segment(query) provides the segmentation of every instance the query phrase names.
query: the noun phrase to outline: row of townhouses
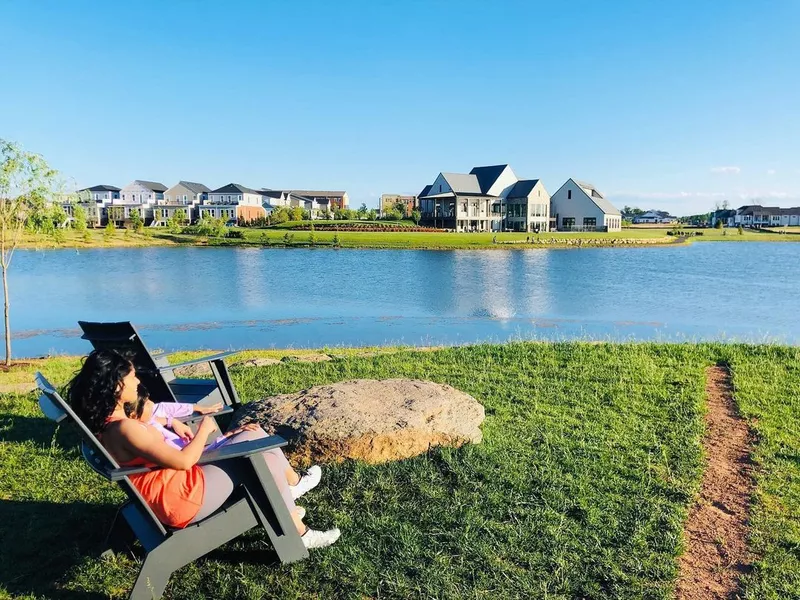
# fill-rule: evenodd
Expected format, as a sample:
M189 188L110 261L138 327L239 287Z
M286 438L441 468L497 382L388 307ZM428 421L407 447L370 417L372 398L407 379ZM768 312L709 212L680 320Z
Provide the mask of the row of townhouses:
M431 185L427 185L418 196L418 208L422 216L421 224L461 231L507 231L530 232L565 231L620 231L622 223L621 213L593 185L569 178L551 197L540 179L519 179L509 165L500 165L475 167L468 173L440 173ZM407 198L399 197L398 201L407 202Z
M745 205L737 209L724 209L715 211L711 217L711 225L715 226L718 221L722 222L723 226L732 227L742 226L752 228L794 226L800 226L800 207L785 208L773 207L766 207L759 205Z
M312 218L318 218L327 212L348 207L349 199L346 191L334 191L253 189L234 182L213 190L201 183L186 181L181 181L169 188L159 182L136 180L122 188L109 185L97 185L77 191L78 203L63 203L67 216L72 218L75 204L84 207L90 224L94 226L103 226L110 221L121 227L130 222L131 210L136 210L147 225L162 226L180 210L188 222L195 222L204 217L222 218L231 221L250 221L265 217L278 207L294 208L299 207L308 212Z

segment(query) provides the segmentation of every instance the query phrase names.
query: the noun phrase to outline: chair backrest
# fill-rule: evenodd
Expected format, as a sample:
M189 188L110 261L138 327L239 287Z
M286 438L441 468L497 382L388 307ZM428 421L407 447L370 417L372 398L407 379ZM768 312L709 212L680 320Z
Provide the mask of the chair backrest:
M178 401L159 369L159 365L149 350L133 324L129 322L114 322L106 323L79 321L78 323L83 332L82 339L88 340L96 350L110 349L120 351L131 352L134 357L133 361L136 368L138 377L153 398L157 398L161 401Z
M105 478L110 480L110 471L119 468L119 464L102 445L98 439L61 396L56 389L41 373L37 372L35 378L37 386L42 393L39 399L39 405L44 415L51 420L59 424L68 420L77 425L81 433L82 441L82 453L87 462L93 470ZM168 533L127 476L117 482L131 501L136 504L142 517L150 521L164 536Z

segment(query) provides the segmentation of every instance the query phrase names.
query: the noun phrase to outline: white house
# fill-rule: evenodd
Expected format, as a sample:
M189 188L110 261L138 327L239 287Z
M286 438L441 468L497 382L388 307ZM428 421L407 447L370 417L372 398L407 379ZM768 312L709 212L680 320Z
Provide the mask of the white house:
M164 200L164 192L168 189L163 184L156 182L141 180L135 180L120 190L119 199L113 204L144 204L151 205Z
M636 224L666 224L677 223L678 219L665 211L660 211L652 210L639 215L635 216L632 222Z
M441 172L431 185L425 187L419 195L419 207L423 224L461 231L545 231L549 230L550 197L540 180L519 180L508 164L472 168L469 174Z
M800 226L800 207L785 208L775 207L766 207L759 205L746 205L737 209L734 219L736 225L753 228L792 226Z
M558 231L620 231L622 218L620 211L615 207L591 184L584 182L580 182L570 178L552 195L550 212Z
M229 220L241 220L250 221L267 215L267 211L264 206L264 197L261 192L236 183L231 183L208 193L208 200L198 206L198 217L201 219L206 216L213 218L223 218Z

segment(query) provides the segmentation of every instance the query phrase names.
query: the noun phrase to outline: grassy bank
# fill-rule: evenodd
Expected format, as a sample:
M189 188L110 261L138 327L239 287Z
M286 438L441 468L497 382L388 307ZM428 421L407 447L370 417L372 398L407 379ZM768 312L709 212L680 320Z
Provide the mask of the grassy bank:
M675 558L680 551L682 522L700 476L704 367L722 360L732 364L737 400L744 414L757 419L759 478L753 517L753 543L762 558L746 583L749 598L800 598L800 353L797 349L707 345L628 345L571 343L490 345L421 352L402 350L362 355L353 350L330 362L285 364L234 370L235 382L245 402L322 383L357 378L417 377L450 384L475 396L487 408L483 443L456 450L439 448L415 459L379 466L350 463L327 467L323 485L305 501L313 527L337 523L343 530L342 541L295 566L277 566L262 534L250 534L173 576L169 598L430 598L671 598L676 573ZM39 414L32 394L0 398L0 538L15 542L0 545L0 590L13 597L122 597L133 581L135 562L129 555L106 562L95 557L123 495L91 474L76 451L73 431L58 431ZM78 365L77 359L58 357L35 366L61 385Z
M336 238L341 248L405 249L523 249L582 245L587 247L645 244L672 244L680 241L662 229L629 229L613 233L544 233L540 234L510 233L375 232L294 231L290 228L281 227L269 229L235 229L241 233L242 238L218 238L170 233L162 229L148 229L142 234L119 230L109 237L101 230L90 230L86 237L71 230L63 231L58 241L51 236L26 234L21 243L21 247L42 249L63 248L96 248L193 245L208 246L308 247L312 243L309 235L313 234L313 245L322 248L332 248ZM743 242L750 241L790 242L800 240L800 235L746 230L742 236L735 230L704 229L701 236L689 238L690 242L723 241Z

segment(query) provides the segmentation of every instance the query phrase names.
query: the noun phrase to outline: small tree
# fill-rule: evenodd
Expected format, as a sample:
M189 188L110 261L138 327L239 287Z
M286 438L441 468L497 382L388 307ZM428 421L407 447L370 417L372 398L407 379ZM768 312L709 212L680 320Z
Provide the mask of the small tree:
M316 239L315 232L311 231L308 236L308 242L310 246L314 247L316 243Z
M88 226L86 210L80 205L74 205L73 210L73 227L77 232L82 233L86 231Z
M271 217L271 222L274 224L280 224L289 221L290 217L289 213L285 207L279 207L272 212Z
M113 220L109 219L109 220L104 230L103 237L106 242L110 241L114 236L116 232L116 226Z
M144 223L138 209L132 208L130 211L130 218L132 229L137 233L141 233L144 228Z
M288 246L292 244L294 239L294 235L289 233L290 232L286 232L283 238L284 245Z
M742 225L740 224L737 229L738 230L738 234L743 236L744 234L744 229Z
M357 218L362 219L366 218L368 211L367 205L364 203L362 203L357 212L359 217Z
M375 221L377 218L377 213L376 209L370 209L367 213L367 219L371 221Z
M43 205L55 186L56 171L50 167L41 155L23 151L17 144L0 139L0 269L2 273L4 304L5 363L8 368L11 363L11 338L9 312L10 308L7 274L14 252L18 245L31 207Z
M412 219L416 225L419 225L419 223L421 219L421 215L420 211L416 209L412 211L411 216Z
M716 230L717 229L721 229L723 228L723 224L721 219L717 219L714 226Z
M336 233L333 238L333 246L337 248L340 247L340 239L338 233Z
M291 221L299 221L303 220L304 212L303 208L297 206L292 208L291 213Z
M177 209L173 214L167 221L167 225L170 232L175 233L180 232L186 220L186 215L183 209Z
M50 217L53 223L54 228L62 228L66 223L68 219L68 216L62 205L57 203L53 203L51 207L50 213Z

